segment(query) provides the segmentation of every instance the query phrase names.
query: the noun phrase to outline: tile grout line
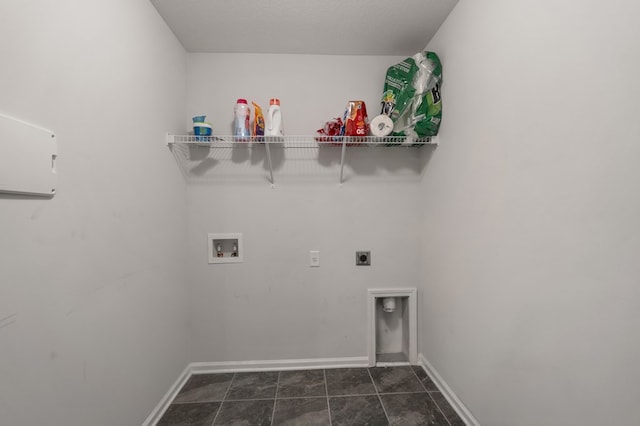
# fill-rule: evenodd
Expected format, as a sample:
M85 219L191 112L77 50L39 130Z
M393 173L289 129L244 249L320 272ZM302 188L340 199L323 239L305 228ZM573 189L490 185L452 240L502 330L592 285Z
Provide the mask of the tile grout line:
M217 411L216 415L211 425L213 426L215 423L222 410L223 405L231 388L236 376L236 372L235 374L234 372L228 387L220 403L220 406Z
M281 397L275 398L281 400L287 400L310 399L326 397L330 396L326 395L315 395L291 397ZM420 391L408 391L404 392L383 392L379 395L403 395L424 394L428 394L428 392ZM332 395L330 397L337 398L347 398L357 396L377 396L379 393L358 393L354 394ZM225 399L225 402L233 402L256 401L266 401L274 399L266 397L264 398L232 399ZM211 400L209 401L194 401L175 403L171 405L184 405L205 403L218 402L223 402L220 400Z
M190 401L176 402L172 402L168 405L181 405L198 404L205 403L218 402L222 402L219 400L197 400L195 401Z
M451 423L448 417L440 407L422 382L422 381L418 376L412 365L411 369L414 374L414 375L418 380L421 385L425 390L428 396L432 401L450 426L451 426ZM431 381L430 377L429 378Z
M377 387L375 382L373 378L369 367L367 367L367 371L369 375L371 381L374 387L377 396L386 418L389 425L391 425L390 419L386 409L384 405Z
M411 366L411 370L418 381L427 394L429 392L426 387L422 382L422 381L413 368L413 366Z
M276 406L277 399L281 374L283 372L279 371L276 383L276 387L274 395L274 403L272 413L271 426L273 426L274 423Z
M257 398L237 399L228 399L224 401L226 402L237 402L264 401L268 401L273 400L276 398L271 398L266 397L262 398ZM279 398L282 399L302 399L300 398Z
M323 369L323 376L325 388L325 395L327 403L327 407L329 418L329 426L332 426L331 412L329 399L328 388L328 384L326 376L326 369Z
M436 407L441 413L449 425L451 426L451 423L449 418L440 407L437 402L431 395L432 394L428 394L430 399L432 400Z
M378 394L383 395L399 395L418 394L428 394L428 392L420 391L400 391L398 392L381 392Z
M425 394L428 392L420 391L404 391L400 392L390 392L368 393L357 393L353 394L335 395L331 395L331 397L339 398L355 396L377 396L378 394L383 395L394 395L417 394ZM296 397L291 397L294 398Z

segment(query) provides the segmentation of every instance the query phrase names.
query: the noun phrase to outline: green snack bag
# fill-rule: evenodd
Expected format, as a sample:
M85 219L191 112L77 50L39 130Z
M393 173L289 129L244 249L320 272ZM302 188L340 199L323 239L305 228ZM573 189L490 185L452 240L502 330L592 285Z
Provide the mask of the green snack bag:
M382 99L382 114L389 115L394 124L393 136L409 136L413 138L423 138L437 135L442 117L441 99L439 90L442 79L442 67L438 56L433 52L420 52L389 68L386 74Z

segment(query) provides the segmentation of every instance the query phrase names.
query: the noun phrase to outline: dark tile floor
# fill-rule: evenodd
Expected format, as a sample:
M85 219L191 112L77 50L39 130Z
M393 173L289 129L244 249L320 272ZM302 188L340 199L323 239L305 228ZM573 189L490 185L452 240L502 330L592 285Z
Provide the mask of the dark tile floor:
M193 375L184 385L158 424L160 426L187 426L235 425L257 426L286 425L303 426L324 425L337 426L376 425L464 426L463 422L420 366L403 366L399 367L365 368L348 368L338 369L205 374Z

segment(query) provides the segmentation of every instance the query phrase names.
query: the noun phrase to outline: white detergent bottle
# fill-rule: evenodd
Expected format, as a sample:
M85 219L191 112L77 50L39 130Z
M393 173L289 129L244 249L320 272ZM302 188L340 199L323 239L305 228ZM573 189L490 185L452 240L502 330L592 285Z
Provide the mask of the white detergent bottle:
M251 134L249 125L250 123L250 110L247 103L246 99L241 98L237 100L237 102L234 108L233 135L236 141L247 141Z
M284 136L282 118L280 106L280 100L276 98L270 99L270 103L267 114L265 118L265 136L280 137Z

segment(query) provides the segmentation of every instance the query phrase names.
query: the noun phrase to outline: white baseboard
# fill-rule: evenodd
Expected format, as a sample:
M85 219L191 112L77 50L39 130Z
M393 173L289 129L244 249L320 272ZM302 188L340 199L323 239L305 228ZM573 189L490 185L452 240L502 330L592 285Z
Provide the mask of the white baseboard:
M170 388L142 425L143 426L152 426L156 424L164 414L175 397L176 395L191 375L191 371L190 366L187 366L179 376L178 378Z
M480 426L480 424L462 402L451 389L435 369L421 353L418 356L418 361L428 375L452 407L466 424L472 426Z
M234 372L269 371L297 370L302 369L346 368L353 367L368 367L368 357L347 357L343 358L328 358L306 359L280 360L246 361L208 362L195 362L188 365L167 393L141 426L154 426L166 411L178 392L190 377L195 374Z
M270 371L308 369L342 368L353 367L368 367L368 357L349 357L347 358L327 358L305 359L277 360L247 361L205 362L196 362L190 364L192 374L231 372Z

